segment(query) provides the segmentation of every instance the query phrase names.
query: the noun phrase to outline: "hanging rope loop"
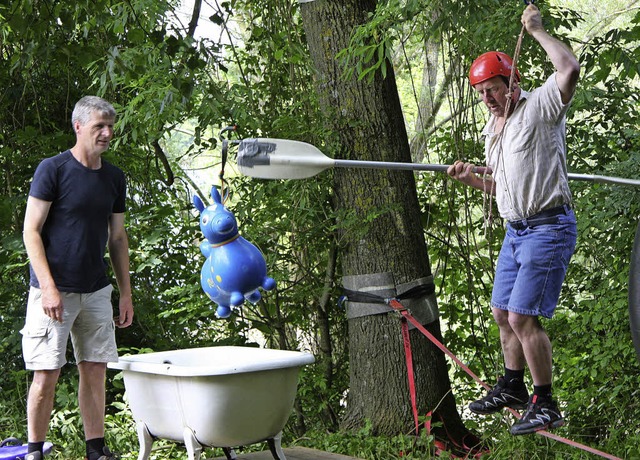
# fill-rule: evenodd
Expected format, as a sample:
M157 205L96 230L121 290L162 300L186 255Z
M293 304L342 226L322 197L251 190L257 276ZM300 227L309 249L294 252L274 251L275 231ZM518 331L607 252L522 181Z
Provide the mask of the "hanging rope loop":
M519 35L513 55L512 60L512 67L510 76L509 80L508 91L507 95L508 97L505 109L505 119L509 117L510 113L511 105L513 100L514 84L516 78L517 70L517 64L518 60L521 50L522 43L526 29L525 25L523 24ZM534 4L534 0L523 0L526 6Z

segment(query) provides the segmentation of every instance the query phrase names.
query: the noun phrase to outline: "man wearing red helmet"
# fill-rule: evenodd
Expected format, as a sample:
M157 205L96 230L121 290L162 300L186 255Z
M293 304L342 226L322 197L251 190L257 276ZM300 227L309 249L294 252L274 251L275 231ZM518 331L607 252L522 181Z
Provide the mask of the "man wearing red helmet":
M580 69L577 59L568 47L545 31L538 8L531 4L523 11L522 22L527 32L545 51L556 70L543 85L528 93L519 86L520 75L516 72L511 92L509 86L513 60L508 55L494 51L483 54L472 63L469 76L471 84L481 97L491 115L484 130L486 163L493 173L491 178L480 178L473 173L474 164L457 161L447 171L451 177L473 187L495 195L499 213L507 222L505 238L498 258L491 303L494 318L499 328L505 369L496 386L484 397L471 403L469 407L474 413L491 414L506 407L527 409L522 418L511 427L511 433L517 435L560 426L565 423L552 394L552 350L551 343L538 318L551 318L555 310L568 264L575 247L577 233L575 215L571 208L571 195L568 185L565 138L566 114L578 81ZM529 367L533 383L533 394L530 398L524 382L525 365Z

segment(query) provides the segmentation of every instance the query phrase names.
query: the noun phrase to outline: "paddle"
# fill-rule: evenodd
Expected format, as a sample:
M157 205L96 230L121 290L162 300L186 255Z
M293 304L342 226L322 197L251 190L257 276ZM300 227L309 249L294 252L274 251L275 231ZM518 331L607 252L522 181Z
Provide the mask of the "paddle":
M310 144L298 141L268 138L252 138L239 141L237 156L237 163L241 173L251 177L269 179L300 179L312 177L326 170L334 167L380 169L445 172L450 165L394 162L333 159L325 155L317 148ZM640 186L640 180L620 178L616 177L568 173L569 179L605 183ZM490 168L476 167L473 171L480 174L491 172Z
M299 179L312 177L332 167L404 170L417 170L446 172L448 165L413 163L349 160L333 159L325 155L314 146L303 142L288 140L263 138L265 139L247 139L240 141L237 156L237 162L241 173L251 177L271 179ZM476 167L473 172L482 173L488 168Z

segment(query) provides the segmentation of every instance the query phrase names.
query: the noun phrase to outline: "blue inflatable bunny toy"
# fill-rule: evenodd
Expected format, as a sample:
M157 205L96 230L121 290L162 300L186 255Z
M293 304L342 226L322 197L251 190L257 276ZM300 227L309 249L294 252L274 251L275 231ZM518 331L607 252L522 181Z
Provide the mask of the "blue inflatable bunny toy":
M201 271L201 285L207 296L217 304L216 317L227 318L231 313L231 308L243 304L245 299L255 304L261 299L260 287L267 291L272 290L275 286L274 278L267 277L266 263L262 254L258 249L239 234L236 217L222 203L220 194L216 188L212 186L211 195L214 203L206 208L201 198L194 194L193 203L200 213L200 227L206 239L200 245L200 250L206 258Z

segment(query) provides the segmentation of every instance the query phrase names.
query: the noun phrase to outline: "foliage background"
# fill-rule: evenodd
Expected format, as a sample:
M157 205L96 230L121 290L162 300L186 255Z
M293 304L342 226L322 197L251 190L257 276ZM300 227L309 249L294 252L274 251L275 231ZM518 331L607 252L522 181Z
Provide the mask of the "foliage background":
M303 444L364 458L425 458L432 456L430 438L376 438L372 432L344 433L338 429L348 382L345 317L337 302L340 292L340 257L334 231L337 225L355 225L333 215L329 173L304 181L263 181L236 176L231 161L224 166L230 190L229 205L238 217L242 234L262 249L279 288L254 307L245 306L234 321L217 321L197 282L201 261L197 217L190 203L194 192L206 199L211 185L220 185L220 130L230 124L239 126L232 138L263 136L301 140L322 147L324 136L312 88L312 78L297 2L282 0L208 2L197 29L177 2L160 0L50 2L45 0L18 0L0 4L0 159L2 178L0 185L0 345L5 371L0 376L0 431L25 438L25 399L31 375L23 370L20 342L29 271L21 239L21 225L31 175L40 160L73 145L69 117L75 100L90 92L108 98L118 109L117 139L108 158L127 172L129 183L129 228L136 310L135 325L118 333L121 353L222 344L253 344L314 351L318 362L302 372L295 412L285 431L285 445ZM572 186L579 223L579 244L567 277L558 314L545 324L554 342L555 388L569 422L559 433L625 458L639 458L639 369L629 333L627 292L630 256L639 214L638 189L573 181ZM354 32L351 47L340 56L354 75L365 79L370 72L385 71L378 56L389 54L395 66L415 160L448 163L458 158L482 162L482 150L478 134L485 117L465 79L469 61L490 47L512 52L519 29L520 2L383 0L367 26ZM540 2L547 28L571 43L583 66L582 79L570 113L568 139L570 172L628 177L638 176L638 88L640 20L636 3L608 1L593 10L579 2ZM502 367L497 331L487 314L494 262L502 235L501 222L486 219L491 207L479 194L459 186L440 175L419 175L418 188L447 346L489 382ZM511 439L507 434L507 417L477 418L463 409L480 391L466 375L452 366L451 372L460 409L471 427L495 443L491 458L586 458L579 452L539 437ZM50 438L59 447L52 458L81 458L83 446L75 392L75 367L66 365L59 385ZM137 440L119 376L111 372L108 414L109 442L119 450L136 452ZM551 70L540 49L525 38L520 62L525 87L539 83ZM187 458L181 447L161 442L153 458ZM426 56L437 73L429 86L422 82ZM418 117L428 99L429 118ZM214 29L205 36L197 32L206 24Z

